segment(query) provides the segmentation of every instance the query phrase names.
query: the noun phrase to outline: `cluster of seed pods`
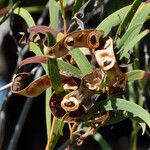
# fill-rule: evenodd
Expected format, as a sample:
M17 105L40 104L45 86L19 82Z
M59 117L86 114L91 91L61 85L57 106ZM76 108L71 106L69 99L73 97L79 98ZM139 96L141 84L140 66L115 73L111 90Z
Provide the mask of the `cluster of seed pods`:
M119 89L120 90L125 91L126 79L126 74L122 73L118 67L114 52L113 45L113 41L111 37L103 37L104 35L103 31L92 29L85 30L76 31L69 33L52 47L48 47L44 44L44 52L45 56L51 59L55 59L66 56L71 49L78 48L82 49L84 54L84 48L88 49L90 55L94 56L96 63L99 67L94 66L93 72L85 76L81 79L79 85L71 76L67 76L60 74L65 91L66 90L70 90L71 92L67 94L62 98L53 93L50 100L50 104L51 110L55 116L59 118L63 117L66 112L68 112L69 116L67 121L77 121L79 116L86 112L88 110L85 106L86 101L97 92L106 92L108 95ZM29 75L26 73L22 73L14 76L11 89L13 93L17 93L25 96L34 97L40 94L45 90L51 85L49 77L45 75L33 81L33 82L26 86L23 83ZM102 82L105 82L105 86L101 86ZM21 82L20 78L24 79Z

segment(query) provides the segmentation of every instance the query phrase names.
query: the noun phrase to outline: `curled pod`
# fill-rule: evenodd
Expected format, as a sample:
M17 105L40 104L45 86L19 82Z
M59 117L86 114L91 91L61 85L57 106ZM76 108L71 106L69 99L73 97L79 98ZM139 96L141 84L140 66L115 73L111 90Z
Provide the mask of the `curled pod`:
M88 48L92 49L100 47L99 46L99 41L103 36L104 32L100 30L90 29L86 29L88 30L83 30L71 32L69 33L62 39L58 42L52 47L47 47L45 44L44 48L44 52L46 56L51 58L54 59L61 57L67 54L68 52L69 51L75 48L85 47Z
M31 74L23 72L25 73L20 73L13 76L11 89L12 93L17 93L17 94L29 97L35 97L39 95L49 87L50 87L51 84L49 79L47 75L42 76L33 81L34 82L28 83L30 76L30 75Z
M109 37L105 39L104 45L100 49L96 49L94 53L95 53L95 57L97 62L102 69L107 74L106 81L107 88L108 93L114 93L114 91L125 91L126 80L127 80L126 74L122 73L119 67L118 67L114 52L113 47L113 41L111 37Z
M61 106L61 104L62 98L56 95L56 93L53 93L50 99L49 103L52 114L59 119L61 119L66 113L66 112ZM83 114L86 112L86 108L83 106L78 106L80 107L76 110L71 112L68 112L68 115L66 119L65 117L65 122L78 122L79 120L78 118Z
M107 38L103 47L100 48L102 49L99 49L95 50L95 57L97 62L101 68L105 71L109 70L109 69L113 68L116 62L116 60L113 48L113 42L112 38L108 37L110 38Z
M82 81L85 83L83 83L89 90L93 90L98 91L100 87L100 85L102 82L104 78L104 73L101 68L96 68L92 73L88 74L87 75L83 77Z
M49 103L50 108L53 115L58 118L60 119L61 118L65 115L66 111L61 107L61 104L62 98L56 95L56 93L53 93L51 96Z
M61 107L65 110L69 112L74 111L76 111L79 107L80 104L78 99L76 97L72 96L66 95L61 102Z

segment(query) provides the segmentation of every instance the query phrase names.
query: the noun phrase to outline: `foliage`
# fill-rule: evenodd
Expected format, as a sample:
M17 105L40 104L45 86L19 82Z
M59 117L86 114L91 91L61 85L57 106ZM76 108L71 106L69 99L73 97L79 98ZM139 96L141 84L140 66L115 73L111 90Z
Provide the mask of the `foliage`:
M116 66L119 66L119 60L129 63L133 60L131 54L135 54L137 60L138 58L135 48L146 35L149 34L149 29L144 29L143 26L150 12L150 3L143 2L139 0L135 0L132 5L126 6L109 15L99 24L95 30L103 30L106 38L116 26L117 30L111 37L115 39L113 44L115 45L114 51L115 55L119 58L117 63L114 67L115 71L104 71L105 76L99 86L98 90L92 95L96 94L100 95L104 93L107 93L107 98L90 106L86 112L78 117L79 120L84 122L86 127L87 127L85 133L93 133L97 131L99 127L110 124L114 124L123 120L129 118L140 125L142 129L142 133L145 134L147 124L150 129L150 115L141 104L143 100L139 98L136 105L135 92L129 85L127 88L127 94L123 93L120 99L120 92L113 93L111 90L112 86L110 80L116 80L117 88L119 87L117 72L119 72L119 76L122 75ZM49 107L49 99L55 94L59 96L58 101L60 104L59 97L62 101L64 96L70 92L69 90L65 90L60 72L60 70L79 78L82 84L87 76L92 74L92 73L97 66L92 63L88 59L84 53L80 51L80 47L74 48L68 53L73 61L72 63L66 59L53 59L49 58L42 66L49 78L52 86L46 91L46 115L48 144L45 148L53 150L63 132L63 128L67 117L68 117L68 110L61 117L57 117ZM65 39L67 35L67 27L71 27L75 24L81 27L82 25L82 20L84 16L78 16L80 15L85 13L83 7L85 3L84 1L77 0L72 7L72 20L68 20L66 12L66 1L60 1L50 0L49 5L50 27L52 28L52 32L57 31L59 32L56 36L52 33L48 34L45 30L45 39L43 39L38 35L32 39L27 43L30 47L29 49L37 56L41 56L45 59L45 49L51 49L51 47L56 46L61 40L57 40L61 33L61 39ZM141 98L141 90L145 88L141 80L146 80L150 78L149 76L144 75L150 73L146 70L140 70L140 67L134 68L136 61L134 61L131 67L128 67L126 72L122 76L127 77L127 84L133 86L135 80L138 84L138 91ZM26 9L15 6L19 3L15 3L7 14L11 15L12 13L19 15L26 21L29 28L37 25L30 14ZM70 139L75 140L74 134L79 123L75 121L74 125L70 128ZM100 112L101 116L98 118L101 120L99 124L91 122L99 116L95 116ZM104 147L110 148L106 141L101 136L103 142L99 144ZM64 23L63 33L60 32L60 24ZM107 116L107 112L113 112L115 116ZM97 140L100 134L98 133L92 137ZM77 138L78 142L84 140L83 136ZM27 63L35 63L35 58L33 56L33 60ZM133 131L138 129L138 125L135 125ZM5 22L2 15L0 22ZM43 45L42 46L37 42L42 41ZM94 126L94 130L88 130ZM67 125L71 126L69 120ZM73 146L74 141L72 141L71 146ZM59 12L62 14L60 19ZM91 99L90 95L87 99ZM70 26L68 22L70 22ZM53 121L51 121L53 117Z

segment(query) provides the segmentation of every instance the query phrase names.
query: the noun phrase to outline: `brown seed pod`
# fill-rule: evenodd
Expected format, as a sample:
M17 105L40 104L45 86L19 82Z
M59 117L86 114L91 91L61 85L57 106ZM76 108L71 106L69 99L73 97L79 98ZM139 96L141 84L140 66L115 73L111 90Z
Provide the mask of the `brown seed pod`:
M113 48L113 42L112 38L108 37L110 38L106 39L104 46L104 47L101 48L103 49L96 50L95 53L95 57L97 61L97 62L101 68L105 71L106 71L112 68L112 66L113 68L116 62L116 60Z
M92 96L94 95L97 90L99 90L100 85L104 77L104 74L102 70L100 69L96 69L90 74L89 74L82 78L79 88L75 90L64 96L62 101L61 102L61 107L65 110L69 112L75 111L78 110L79 106L81 105Z
M85 30L75 31L67 34L63 39L58 42L52 47L47 47L45 44L44 48L44 52L46 56L51 58L53 59L61 57L67 54L69 50L71 50L75 48L84 47L91 48L89 49L94 49L99 47L99 42L100 40L103 36L103 31L101 31L93 29L87 29L89 30Z
M66 95L61 102L61 107L65 110L69 112L77 110L79 107L79 100L77 100L77 98L73 96Z
M58 118L62 118L65 114L66 113L65 110L61 107L61 103L60 105L62 99L60 98L62 97L57 96L56 93L53 93L51 96L49 103L50 107L51 110L53 115Z
M50 108L52 112L53 115L59 119L61 119L66 113L66 112L61 106L61 104L62 98L56 95L56 93L53 93L51 97L49 102ZM77 118L79 117L86 112L86 108L82 105L75 111L73 111L69 112L69 114L67 118L65 118L65 122L76 122L81 121Z
M29 84L28 82L27 82L30 77L30 75L31 74L23 72L25 73L20 73L13 76L12 84L11 89L12 93L17 93L17 94L29 97L35 97L39 95L49 87L50 87L51 84L49 79L47 75L42 76L38 78Z
M96 68L93 72L89 74L84 77L83 77L82 81L83 81L85 86L90 90L93 90L98 91L100 87L100 85L104 78L104 73L100 68Z

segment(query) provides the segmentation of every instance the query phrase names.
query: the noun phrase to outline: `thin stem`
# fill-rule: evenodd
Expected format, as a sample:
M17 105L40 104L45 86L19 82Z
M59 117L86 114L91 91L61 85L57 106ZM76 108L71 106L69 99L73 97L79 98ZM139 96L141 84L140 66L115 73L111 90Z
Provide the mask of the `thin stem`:
M66 11L64 7L64 15L63 19L64 27L64 34L65 36L67 32L67 28L66 15Z
M74 139L73 133L75 130L77 126L77 123L74 123L70 130L70 143L74 142L73 141L73 137Z
M138 133L137 135L138 131L138 128L137 123L135 123L133 133L133 138L132 136L133 140L132 138L133 141L132 146L132 150L137 150L137 141Z
M48 142L45 150L50 150L51 142L52 144L53 140L54 130L57 122L57 118L55 116L53 117L52 126L50 132L50 134Z

